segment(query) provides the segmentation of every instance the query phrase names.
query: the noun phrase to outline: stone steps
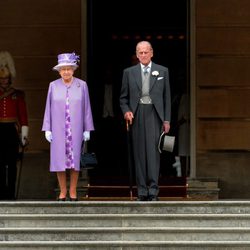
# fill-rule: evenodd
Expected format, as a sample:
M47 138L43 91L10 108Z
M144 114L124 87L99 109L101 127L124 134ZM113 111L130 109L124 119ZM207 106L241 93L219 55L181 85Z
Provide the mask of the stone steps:
M126 241L121 241L62 241L58 242L48 241L34 241L30 242L24 241L19 241L5 242L0 244L0 249L13 249L24 250L28 249L45 250L55 250L59 249L68 250L93 250L91 249L100 250L157 250L175 250L179 249L188 250L201 250L199 249L208 250L217 250L221 249L225 250L245 250L250 248L250 243L247 241L240 241L242 242L234 241L209 241L211 242L203 241L197 241L193 242L187 241L180 241L176 242L170 241L149 241L145 242L139 241Z
M250 201L160 201L156 202L116 201L90 201L70 202L40 201L17 201L15 202L0 202L0 215L3 214L191 214L250 214Z
M27 241L45 241L43 240L56 241L66 240L73 241L104 241L108 239L112 241L133 241L138 238L141 242L153 239L155 241L174 241L178 240L177 235L181 235L181 239L185 241L245 241L249 240L250 228L238 228L234 227L228 228L223 227L219 228L211 227L213 228L205 228L189 227L181 228L155 227L151 228L139 227L96 227L92 228L78 227L70 227L60 228L56 227L44 228L29 228L0 228L0 241L8 240L9 241L20 241L25 239Z
M204 227L202 228L216 227L220 224L220 227L250 227L250 214L168 214L164 215L158 214L144 214L140 215L134 214L84 214L80 215L74 214L22 214L18 215L14 214L7 214L3 215L0 215L1 228L28 228L30 227L35 228L44 227L42 228L51 227L76 227L78 228L84 226L85 228L90 227L133 227L156 227L154 226L162 227L166 226L171 227L179 227L183 228L188 227Z
M163 201L155 202L105 201L56 202L52 201L18 201L16 202L0 202L0 249L46 249L73 249L90 250L94 249L107 250L124 250L180 249L240 249L250 249L250 201Z

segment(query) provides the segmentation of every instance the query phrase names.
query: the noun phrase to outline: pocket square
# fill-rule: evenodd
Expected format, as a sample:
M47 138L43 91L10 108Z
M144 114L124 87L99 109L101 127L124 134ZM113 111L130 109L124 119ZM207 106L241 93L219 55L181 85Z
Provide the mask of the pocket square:
M157 80L159 80L163 79L163 77L158 77Z

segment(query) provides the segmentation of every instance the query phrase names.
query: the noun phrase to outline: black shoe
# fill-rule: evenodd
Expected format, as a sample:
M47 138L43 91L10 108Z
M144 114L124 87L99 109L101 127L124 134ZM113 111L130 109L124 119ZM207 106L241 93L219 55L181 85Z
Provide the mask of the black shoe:
M69 200L72 201L78 201L78 200L77 196L76 198L71 198L71 196Z
M57 201L66 201L66 198L59 198L58 196Z
M159 201L159 198L156 196L152 195L148 197L148 201Z
M144 196L140 195L137 197L137 201L147 201L147 199L148 201L147 196Z

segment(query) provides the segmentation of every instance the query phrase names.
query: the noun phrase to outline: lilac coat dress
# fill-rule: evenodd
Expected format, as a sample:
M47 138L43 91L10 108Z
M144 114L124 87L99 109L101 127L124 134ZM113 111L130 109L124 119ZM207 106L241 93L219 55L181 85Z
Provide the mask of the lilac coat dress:
M65 107L67 86L63 82L62 77L50 83L48 91L46 104L43 122L42 131L51 131L53 139L50 146L50 171L53 172L66 171L65 138ZM80 170L80 162L81 146L83 138L83 131L90 131L94 130L93 120L88 89L86 82L74 77L73 81L69 89L70 112L72 133L74 164L76 172Z

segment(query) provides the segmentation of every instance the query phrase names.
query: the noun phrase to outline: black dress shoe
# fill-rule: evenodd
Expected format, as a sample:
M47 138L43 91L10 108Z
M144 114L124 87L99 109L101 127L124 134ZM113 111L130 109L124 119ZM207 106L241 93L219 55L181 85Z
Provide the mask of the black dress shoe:
M58 196L57 201L66 201L66 198L59 198Z
M148 201L147 196L143 196L141 195L137 197L137 201L147 201L147 199Z
M71 196L69 200L72 201L78 201L78 200L77 196L76 198L71 198Z
M159 201L159 198L156 196L151 195L151 196L148 197L148 201Z

